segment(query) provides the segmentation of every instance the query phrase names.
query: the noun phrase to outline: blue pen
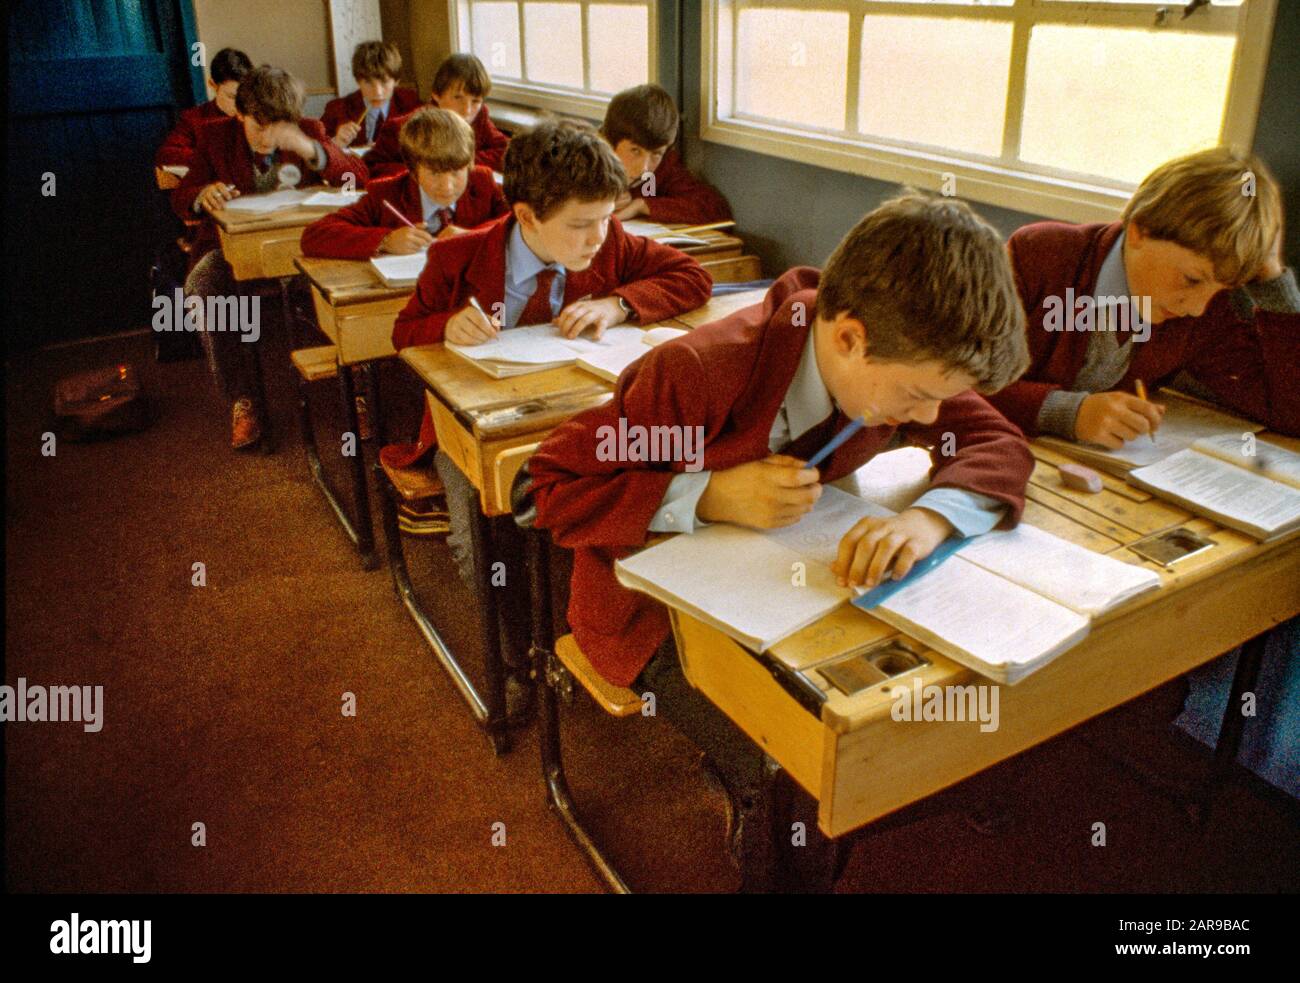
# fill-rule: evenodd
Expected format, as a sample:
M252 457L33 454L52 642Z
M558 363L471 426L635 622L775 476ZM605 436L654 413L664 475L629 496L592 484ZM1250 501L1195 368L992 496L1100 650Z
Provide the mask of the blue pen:
M851 421L844 427L816 454L805 464L804 468L815 468L855 434L859 430L866 425L866 417L860 417Z
M887 600L894 594L934 569L964 546L969 539L963 537L950 537L936 547L928 556L914 564L908 574L899 580L887 580L853 600L852 604L862 610L870 610Z

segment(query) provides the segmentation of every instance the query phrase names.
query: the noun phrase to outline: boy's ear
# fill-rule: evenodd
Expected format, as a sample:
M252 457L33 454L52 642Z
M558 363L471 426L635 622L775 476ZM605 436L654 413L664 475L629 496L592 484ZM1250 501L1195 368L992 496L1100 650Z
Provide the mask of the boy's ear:
M1130 220L1127 224L1125 231L1126 238L1136 246L1142 245L1148 237L1146 230L1141 227L1136 221Z
M522 202L516 202L511 206L517 221L526 229L531 231L536 228L538 221L535 213L529 204Z
M847 312L841 312L830 323L831 338L834 349L838 354L845 356L856 353L865 358L868 353L867 333L863 323Z

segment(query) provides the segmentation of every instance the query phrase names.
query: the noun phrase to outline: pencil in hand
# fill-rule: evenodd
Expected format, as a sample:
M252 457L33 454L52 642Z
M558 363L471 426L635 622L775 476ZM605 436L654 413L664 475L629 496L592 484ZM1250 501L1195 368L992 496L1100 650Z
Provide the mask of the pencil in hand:
M1135 388L1137 396L1144 401L1149 402L1149 398L1144 383L1140 378L1135 381ZM1149 437L1153 445L1156 443L1155 436L1156 425L1153 424L1149 432Z

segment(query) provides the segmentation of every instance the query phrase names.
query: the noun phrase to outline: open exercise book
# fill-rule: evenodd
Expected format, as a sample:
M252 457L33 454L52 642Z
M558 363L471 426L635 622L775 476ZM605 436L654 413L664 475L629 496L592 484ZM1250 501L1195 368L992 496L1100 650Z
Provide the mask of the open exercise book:
M993 532L971 540L955 555L872 610L872 614L962 664L1000 683L1015 683L1086 637L1092 617L1161 584L1156 573L1091 551L1023 524L1011 532ZM822 617L854 595L837 585L829 568L844 533L863 516L895 514L888 509L827 486L813 511L792 527L759 532L723 523L674 537L616 563L619 582L690 613L759 652Z
M1200 440L1231 435L1239 439L1243 433L1263 431L1263 426L1195 401L1184 399L1169 390L1162 390L1156 398L1167 408L1153 443L1149 435L1142 435L1114 451L1095 445L1047 436L1038 438L1044 444L1061 450L1080 461L1121 476L1135 468L1151 465L1191 446Z
M707 240L688 234L675 232L667 226L658 223L636 220L629 220L622 223L625 231L631 234L653 239L664 244L678 247L701 246L707 245Z
M271 213L298 207L335 209L355 203L366 192L362 191L351 192L332 189L318 189L284 188L273 192L242 195L227 201L224 207L230 211L257 214Z
M1300 455L1238 432L1203 439L1159 462L1130 472L1127 481L1226 525L1265 541L1283 536L1300 527Z
M575 360L578 366L613 384L625 369L644 355L653 347L686 334L686 330L667 326L660 326L639 332L640 337L625 345L582 354Z
M376 274L386 286L396 288L414 286L423 270L428 256L427 251L421 250L414 253L399 255L388 255L371 258L369 262Z
M615 326L607 329L599 341L583 337L566 340L553 322L504 330L490 341L475 345L461 345L447 341L446 348L497 379L536 372L574 363L580 357L590 357L640 344L640 339L645 333L641 328L633 326Z

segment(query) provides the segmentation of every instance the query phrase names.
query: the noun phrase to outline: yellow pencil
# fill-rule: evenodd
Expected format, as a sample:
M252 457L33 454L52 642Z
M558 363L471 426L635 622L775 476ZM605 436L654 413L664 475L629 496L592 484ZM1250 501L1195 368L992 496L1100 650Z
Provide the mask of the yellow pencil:
M1135 381L1135 388L1137 396L1144 401L1149 401L1146 387L1140 378ZM1149 432L1149 436L1153 444L1155 444L1155 427L1153 426Z

